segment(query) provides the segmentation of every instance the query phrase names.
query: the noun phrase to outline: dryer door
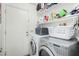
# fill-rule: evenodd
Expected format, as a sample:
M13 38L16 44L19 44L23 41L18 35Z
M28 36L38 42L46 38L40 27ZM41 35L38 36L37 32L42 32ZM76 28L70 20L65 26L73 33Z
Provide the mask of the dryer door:
M31 43L32 55L35 55L36 53L36 45L34 40L32 39Z
M51 51L51 49L46 46L42 46L41 48L40 46L39 55L40 56L54 56L53 51Z

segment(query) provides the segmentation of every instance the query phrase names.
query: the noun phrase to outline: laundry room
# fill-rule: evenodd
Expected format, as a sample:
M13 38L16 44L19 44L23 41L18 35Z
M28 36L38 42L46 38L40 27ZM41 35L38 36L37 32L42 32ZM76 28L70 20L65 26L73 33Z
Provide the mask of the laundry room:
M79 56L79 3L0 3L0 56Z

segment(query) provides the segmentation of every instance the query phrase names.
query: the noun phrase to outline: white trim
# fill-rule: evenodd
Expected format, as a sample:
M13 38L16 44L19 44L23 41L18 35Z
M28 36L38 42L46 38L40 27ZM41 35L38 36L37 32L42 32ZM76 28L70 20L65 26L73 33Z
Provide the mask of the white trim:
M39 51L43 49L44 50L48 52L50 56L55 56L51 53L54 51L51 52L47 47L43 46L39 48L41 49Z
M6 45L5 40L5 14L6 4L4 3L3 2L1 6L2 16L1 14L2 20L2 55L5 55L5 43Z

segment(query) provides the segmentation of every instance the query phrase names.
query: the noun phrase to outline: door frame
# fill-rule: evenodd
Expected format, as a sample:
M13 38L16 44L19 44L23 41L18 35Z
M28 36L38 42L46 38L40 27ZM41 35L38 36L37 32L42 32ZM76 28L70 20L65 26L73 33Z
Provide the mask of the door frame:
M2 3L1 6L2 16L1 14L2 19L1 17L2 21L2 55L5 56L6 52L6 48L5 47L6 43L5 45L6 38L5 34L6 32L5 28L6 30L5 26L6 24L5 23L6 19L5 21L6 17L6 14L5 16L6 10L6 3Z

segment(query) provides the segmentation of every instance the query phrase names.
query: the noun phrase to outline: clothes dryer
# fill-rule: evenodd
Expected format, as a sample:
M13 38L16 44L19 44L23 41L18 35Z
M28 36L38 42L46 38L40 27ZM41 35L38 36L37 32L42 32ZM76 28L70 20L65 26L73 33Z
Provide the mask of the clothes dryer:
M42 37L40 41L39 48L39 56L72 56L79 55L79 52L78 49L79 51L78 46L78 42L76 38L73 38L68 41L69 40L64 40L56 38L54 38L47 36L49 37Z

